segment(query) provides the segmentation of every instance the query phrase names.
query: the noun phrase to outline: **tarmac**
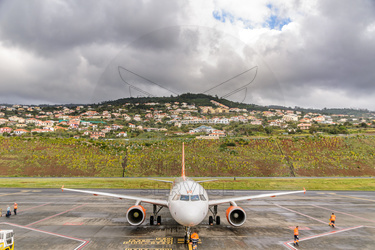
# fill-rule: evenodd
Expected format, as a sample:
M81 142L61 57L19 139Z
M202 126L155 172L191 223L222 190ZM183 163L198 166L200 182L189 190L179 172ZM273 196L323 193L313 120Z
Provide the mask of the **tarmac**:
M177 224L171 217L167 208L161 209L162 225L149 226L149 217L153 206L145 203L147 218L141 226L130 226L125 216L127 210L135 202L107 197L64 191L57 189L0 189L0 206L3 215L0 219L0 229L13 229L15 233L15 249L154 249L189 249L183 242L184 227ZM225 212L229 205L225 204L218 207L221 225L208 225L208 217L199 225L191 229L200 235L199 249L374 249L375 243L375 192L323 191L307 191L306 194L289 195L272 198L257 199L236 203L247 212L247 220L242 227L233 227L226 221ZM105 192L158 198L162 199L166 198L167 190L99 190ZM208 192L211 198L267 193L276 191L252 191L216 190ZM17 215L13 215L9 218L5 217L6 208L9 204L13 210L13 202L18 202ZM293 229L297 224L300 229L300 242L298 247L293 246ZM337 215L336 228L329 227L329 218L332 211Z

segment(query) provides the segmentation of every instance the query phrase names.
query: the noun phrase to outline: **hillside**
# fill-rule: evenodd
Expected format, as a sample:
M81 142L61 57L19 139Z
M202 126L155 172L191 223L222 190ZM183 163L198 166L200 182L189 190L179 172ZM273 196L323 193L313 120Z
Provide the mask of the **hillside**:
M375 136L355 136L351 137L315 137L293 138L279 138L220 140L193 140L185 139L187 174L191 176L223 176L227 177L234 176L252 177L309 176L333 177L340 176L375 176L375 154L373 149L375 145ZM182 140L167 140L140 142L132 141L91 141L71 139L40 139L8 138L0 137L0 172L2 177L7 176L70 177L76 176L83 177L131 177L158 176L176 176L180 175Z
M211 99L225 105L231 108L238 108L252 110L265 111L269 109L287 109L307 113L311 112L316 113L320 113L330 115L334 114L353 115L357 117L367 117L371 115L374 116L374 111L370 111L366 109L338 108L329 108L319 109L311 108L293 107L277 106L273 105L265 106L235 102L222 98L216 96L212 96L204 94L185 93L181 95L176 96L164 97L147 97L125 98L120 99L111 101L102 102L101 105L122 105L126 103L137 103L141 104L153 102L162 104L167 103L178 102L180 103L185 102L189 104L194 104L197 106L213 106Z

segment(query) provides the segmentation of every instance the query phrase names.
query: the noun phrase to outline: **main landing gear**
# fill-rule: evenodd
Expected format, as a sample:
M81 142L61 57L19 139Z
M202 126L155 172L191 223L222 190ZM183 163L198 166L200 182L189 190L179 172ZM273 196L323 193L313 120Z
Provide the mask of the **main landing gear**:
M216 225L220 225L220 216L217 216L217 205L214 206L209 208L209 209L213 215L211 216L209 216L209 225L213 225L214 221L216 222Z
M150 225L154 225L155 219L156 217L156 221L157 225L161 225L161 216L158 216L158 214L163 207L162 206L158 206L154 204L153 207L153 215L150 216Z

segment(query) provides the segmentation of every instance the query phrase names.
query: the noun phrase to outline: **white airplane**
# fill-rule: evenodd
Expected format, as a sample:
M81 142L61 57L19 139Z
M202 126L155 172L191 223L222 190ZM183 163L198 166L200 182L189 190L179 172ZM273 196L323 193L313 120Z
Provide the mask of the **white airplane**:
M217 206L221 204L229 203L229 207L226 211L226 216L229 223L233 226L237 227L243 225L246 219L246 213L241 207L237 206L236 202L259 198L270 197L299 193L305 193L306 190L286 192L270 193L258 195L253 195L210 200L206 191L199 183L213 180L194 181L194 180L185 176L184 143L182 149L182 173L181 177L177 177L174 181L160 180L153 179L153 180L170 183L172 184L169 195L167 200L163 200L133 196L82 190L70 189L62 187L62 191L66 190L91 194L96 196L100 195L113 197L123 199L135 200L135 205L130 207L126 214L127 219L129 223L134 226L139 226L145 221L146 215L146 209L140 204L145 203L153 204L153 212L150 218L150 225L153 225L156 219L157 224L161 225L161 216L157 215L163 207L167 207L174 220L181 225L185 226L186 235L185 236L186 244L190 238L191 231L191 227L198 225L204 220L209 211L213 214L209 218L209 224L213 225L214 220L218 226L220 223L220 216L217 216Z

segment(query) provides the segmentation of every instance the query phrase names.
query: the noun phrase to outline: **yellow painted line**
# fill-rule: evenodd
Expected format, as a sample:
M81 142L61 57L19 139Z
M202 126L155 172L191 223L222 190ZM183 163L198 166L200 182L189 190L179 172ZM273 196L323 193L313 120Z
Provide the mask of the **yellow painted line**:
M189 250L192 250L192 244L188 244L188 246Z
M133 239L126 241L123 242L123 244L132 245L169 245L173 244L173 238L171 237L161 237L163 238L147 239Z
M125 248L125 250L174 250L171 248Z
M355 199L364 200L368 201L375 202L375 200L374 200L363 198L356 197L343 195L334 194L334 195L343 197Z

